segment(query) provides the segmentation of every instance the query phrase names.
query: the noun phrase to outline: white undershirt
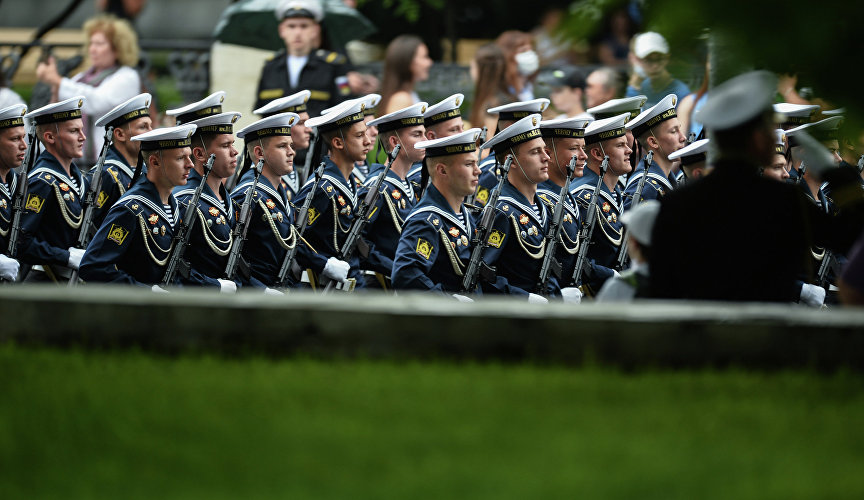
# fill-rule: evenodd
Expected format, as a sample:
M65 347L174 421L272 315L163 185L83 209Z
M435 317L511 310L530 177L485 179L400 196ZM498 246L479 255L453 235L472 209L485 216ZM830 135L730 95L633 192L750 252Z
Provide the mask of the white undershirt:
M308 56L294 56L288 55L287 60L289 78L291 87L296 87L299 82L299 77L302 70L305 66L308 60Z

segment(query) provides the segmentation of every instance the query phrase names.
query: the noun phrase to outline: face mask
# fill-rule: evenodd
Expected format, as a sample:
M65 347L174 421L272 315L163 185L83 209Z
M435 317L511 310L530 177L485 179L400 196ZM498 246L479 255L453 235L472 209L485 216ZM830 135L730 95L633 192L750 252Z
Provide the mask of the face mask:
M643 78L647 78L647 75L643 67L639 64L635 63L632 65L634 73L636 73L639 77Z
M539 67L539 58L536 52L530 50L528 51L519 53L515 55L518 70L521 75L526 76L530 75L537 71Z

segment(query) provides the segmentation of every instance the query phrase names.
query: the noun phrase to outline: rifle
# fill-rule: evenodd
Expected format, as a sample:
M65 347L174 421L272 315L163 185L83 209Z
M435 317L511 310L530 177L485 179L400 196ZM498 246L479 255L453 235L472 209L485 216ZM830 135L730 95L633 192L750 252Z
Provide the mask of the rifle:
M564 206L566 198L569 192L570 179L576 166L577 159L577 155L573 155L570 161L566 167L566 177L556 204L549 228L545 235L546 242L544 258L541 268L535 292L544 296L548 294L547 288L550 272L554 272L556 276L560 277L561 271L561 265L555 258L555 251L560 235L564 213Z
M583 228L579 235L580 247L578 256L573 276L571 280L574 286L578 285L585 267L587 267L586 260L588 247L592 237L596 219L597 205L599 194L603 180L608 167L609 159L608 155L604 155L604 158L601 164L599 177L586 212L586 219L583 223Z
M298 189L302 187L308 178L314 157L320 153L320 133L316 131L309 131L312 135L305 159L301 171L297 173Z
M18 243L21 227L21 218L24 210L28 189L28 177L35 163L37 147L36 128L35 124L31 124L28 133L28 149L25 155L25 161L19 175L17 188L12 201L13 222L9 232L8 255L11 258L17 258Z
M370 207L374 205L378 197L381 184L389 171L393 162L401 149L401 144L397 144L388 156L388 161L382 170L375 182L370 188L360 205L355 211L355 216L339 255L337 259L348 262L350 258L361 239L360 236L365 225L368 221ZM329 292L336 284L334 280L330 280L324 288L323 293ZM367 244L363 242L364 247Z
M859 174L860 175L864 169L864 154L862 154L857 163L857 167Z
M803 179L806 172L806 166L804 162L802 161L798 169L798 176L795 181L795 185L797 185L801 183Z
M296 256L303 235L307 226L308 220L308 213L316 191L326 165L326 161L322 161L314 173L315 177L315 181L305 199L302 207L297 213L296 217L297 237L294 246L287 252L282 264L274 286L277 288L286 288L289 273Z
M823 255L823 258L818 271L816 284L827 291L830 287L829 274L833 269L835 272L835 276L839 273L839 268L837 260L833 252L825 248Z
M495 270L482 261L482 257L485 250L489 245L488 241L495 215L497 201L504 183L508 176L509 170L514 158L510 153L501 169L502 174L499 178L498 183L484 206L472 240L473 247L471 257L463 277L461 294L472 293L476 288L481 268L484 274Z
M653 160L653 151L649 151L646 157L644 174L640 179L633 197L631 200L630 210L634 209L640 203L641 197L647 177L649 169ZM626 265L629 258L627 250L628 244L628 240L626 237L626 232L630 232L625 230L622 240L617 259L617 264L618 270L622 270Z
M93 222L97 197L101 187L103 167L108 150L113 140L113 134L114 126L109 125L106 129L103 145L96 165L93 167L90 185L84 199L84 213L81 225L78 230L76 245L77 248L86 249L87 246L96 229ZM78 284L79 269L73 270L69 280L69 287Z
M182 260L183 255L188 244L195 221L194 217L197 206L215 159L215 154L211 154L203 168L204 172L200 183L189 202L183 217L180 221L176 231L174 232L172 253L166 267L161 286L166 286L172 283L176 274L178 267L182 267L183 275L189 272L189 264Z
M241 209L239 218L232 232L232 246L228 261L226 266L225 275L228 280L234 281L238 272L238 266L241 272L245 277L249 277L249 268L248 264L242 257L242 249L247 237L252 211L251 202L258 184L264 161L262 157L254 168L254 179L252 185L247 191Z

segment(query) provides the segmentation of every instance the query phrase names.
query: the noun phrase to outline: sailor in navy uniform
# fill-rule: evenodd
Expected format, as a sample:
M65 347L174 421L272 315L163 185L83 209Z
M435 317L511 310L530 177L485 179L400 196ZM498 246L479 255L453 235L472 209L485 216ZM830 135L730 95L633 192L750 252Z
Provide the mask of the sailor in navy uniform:
M629 210L632 206L646 200L658 199L675 188L677 181L673 172L673 160L669 160L669 154L681 149L686 145L686 137L681 129L676 110L677 98L676 94L669 94L652 107L644 111L625 125L631 131L644 152L653 152L653 161L647 169L647 174L639 200L634 200L641 178L646 175L645 157L641 157L636 171L629 175L624 193L624 211Z
M537 184L548 179L549 158L539 127L541 115L533 114L520 120L497 134L481 147L494 149L499 160L504 162L509 154L514 157L497 202L495 216L485 250L482 257L485 264L496 269L496 281L482 280L481 285L484 293L501 293L525 296L532 302L547 302L545 296L563 296L565 300L577 302L581 299L581 294L577 288L560 289L557 278L550 276L546 290L537 290L539 276L546 249L545 233L549 229L552 213L536 194Z
M710 139L701 139L670 154L669 159L673 161L680 160L682 179L678 181L678 187L691 183L708 174L711 170L707 163L707 155Z
M308 150L310 146L311 132L310 128L306 127L305 122L310 118L307 105L311 91L302 89L300 92L273 100L264 106L254 110L253 113L264 118L283 113L294 113L298 115L298 120L290 127L292 143L291 147L295 153ZM301 187L301 178L297 168L303 165L296 165L292 162L293 166L287 174L283 175L280 182L284 188L289 201L295 198Z
M315 51L316 38L320 32L316 25L323 19L323 8L318 0L292 0L278 3L275 14L279 22L279 33L286 45L286 50L281 50L266 62L262 70L257 90L255 108L261 107L271 100L295 93L305 88L311 92L308 104L309 116L319 116L323 109L333 106L349 98L351 93L347 75L350 70L350 63L344 55L321 49Z
M365 106L363 111L364 117L364 122L370 142L376 145L363 161L355 162L354 167L351 173L351 180L358 191L365 183L372 167L369 162L369 157L376 158L381 157L382 161L386 161L386 155L379 143L376 144L376 139L378 135L378 130L376 126L370 125L375 119L375 108L381 99L381 95L372 93L355 99L365 101ZM321 112L322 117L338 107L336 106L326 109Z
M836 215L838 210L829 195L832 187L829 183L821 181L816 174L806 167L805 155L808 150L801 139L802 133L807 133L827 149L834 164L838 166L842 160L839 155L839 146L837 138L837 132L843 117L835 116L787 130L786 133L790 146L793 169L798 171L798 180L796 184L808 199L821 211L830 216ZM810 249L813 269L819 269L827 253L825 249L815 245ZM838 263L838 269L847 261L844 255L835 253L834 257ZM831 272L829 276L829 282L836 286L837 273ZM801 164L805 165L803 175L801 171ZM835 297L830 296L831 303Z
M172 242L176 225L181 215L179 206L172 192L173 187L185 184L193 166L190 156L191 137L196 129L196 125L182 125L175 127L159 129L135 136L132 140L141 143L140 148L139 166L146 162L148 166L147 172L112 206L99 229L89 243L81 263L80 278L86 282L103 282L131 284L150 287L155 291L165 291L158 286L163 279L166 266L172 252Z
M308 223L304 238L308 243L298 250L311 265L304 277L314 289L328 280L337 281L337 287L348 290L358 285L363 286L360 273L358 252L354 251L348 263L338 258L355 217L354 213L358 205L357 188L351 177L355 162L363 160L371 147L364 120L364 111L368 101L361 98L344 102L329 113L309 120L306 125L316 128L329 155L324 157L325 169L311 203L308 215ZM315 180L305 183L295 201L296 206L302 205Z
M425 154L424 149L415 149L415 144L423 141L425 132L423 115L428 103L420 102L371 121L370 125L377 127L379 132L378 139L388 154L398 145L402 145L399 153L392 163L379 188L379 194L374 205L369 208L368 222L363 229L363 238L369 248L361 258L360 265L366 277L367 287L388 289L395 255L404 223L419 199L419 193L406 178L408 171L414 163L422 161ZM384 165L374 164L364 186L360 189L358 199L363 199L373 187L384 170Z
M203 180L204 166L211 154L216 156L193 215L195 221L189 221L191 236L183 257L189 264L188 276L181 275L181 284L214 287L225 293L235 293L238 282L223 279L233 241L232 230L239 214L222 181L234 174L239 152L234 146L233 124L242 116L236 112L225 112L191 121L197 128L192 138L192 156L195 167L186 184L175 189L174 194L184 214L196 190Z
M627 97L609 100L597 106L592 107L586 110L595 120L600 120L617 116L624 113L630 114L630 120L634 119L642 112L642 108L647 101L647 97L643 95L636 95L638 96ZM627 129L626 134L628 147L632 150L630 162L634 169L639 169L638 165L642 157L638 150L638 145L631 131ZM627 184L627 175L619 176L619 182L622 192Z
M18 176L13 169L20 167L24 162L27 149L26 134L23 117L26 113L27 107L23 103L0 109L0 280L14 281L17 277L20 266L18 261L8 257L9 235L14 220L13 207L13 198L18 186Z
M86 138L81 117L81 110L85 97L79 96L46 106L30 112L24 118L35 121L38 139L46 149L38 157L28 177L28 191L21 219L21 229L16 256L21 262L33 265L33 269L25 279L40 281L58 281L71 275L71 271L78 268L84 249L74 248L78 231L83 221L83 208L82 199L87 189L87 183L74 160L83 156L83 145Z
M585 134L586 150L588 158L584 175L571 182L571 192L579 205L581 218L585 220L595 187L597 186L604 156L609 158L607 171L599 185L600 189L597 200L595 225L587 254L587 258L599 269L606 268L610 270L614 269L623 239L623 225L620 219L623 209L623 198L618 182L618 177L628 172L630 168L629 157L632 151L627 145L625 125L631 114L625 113L615 117L598 120L591 123L586 127ZM604 273L611 276L611 270Z
M274 115L260 120L239 131L236 136L245 140L246 152L251 156L250 167L243 173L238 185L231 195L236 205L242 209L248 191L254 187L254 166L263 159L262 171L251 199L251 214L247 238L242 251L243 257L250 267L250 279L243 282L258 287L276 287L279 272L287 253L301 241L294 225L295 211L288 198L286 189L280 180L293 168L292 127L301 121L299 114L287 112ZM289 272L287 288L293 287L299 281L299 277ZM297 252L300 268L310 267L304 255Z
M394 260L392 274L392 287L397 290L421 290L447 294L458 294L461 290L465 271L470 260L471 252L470 242L474 235L474 227L471 215L463 203L465 198L475 192L480 172L477 162L476 143L481 129L474 128L467 131L441 138L417 143L415 147L425 150L425 163L429 177L429 184L423 196L405 221ZM471 300L461 295L454 295L461 300Z
M95 124L98 127L114 127L102 170L100 190L96 195L96 203L93 213L93 228L97 230L111 206L129 189L138 155L140 142L130 140L135 136L152 130L152 121L149 115L149 107L152 99L150 94L142 93L122 103L98 119ZM95 173L92 169L90 175L90 180Z
M559 241L557 245L556 258L561 263L561 275L558 279L559 283L568 286L580 285L572 283L579 250L579 237L582 227L582 221L578 206L569 189L571 179L582 177L587 156L585 151L584 132L585 128L592 120L588 118L573 117L542 121L539 126L546 145L546 149L551 158L548 170L549 179L539 184L537 188L538 197L546 204L550 214L554 214L555 206L559 202L562 186L568 185L564 201L564 213ZM566 178L567 166L574 155L576 159L576 166L571 178ZM601 281L594 285L598 287L608 276L604 274ZM589 273L592 277L597 273Z
M810 104L797 104L785 103L777 103L773 104L773 109L776 114L783 117L780 126L781 129L786 131L794 129L812 122L815 115L820 109L820 105ZM796 164L789 169L789 177L787 182L797 184L797 179L799 175Z
M463 132L464 127L460 107L464 101L464 94L456 93L427 108L423 116L426 140L432 140L446 137ZM423 165L422 161L413 164L408 174L407 179L419 194L422 190L421 181Z
M527 101L519 101L488 109L486 113L498 115L496 134L523 118L532 114L541 113L548 108L550 101L544 97ZM493 188L497 185L499 177L498 172L498 163L495 157L496 152L490 150L488 156L480 162L481 174L477 190L471 202L479 206L484 206Z

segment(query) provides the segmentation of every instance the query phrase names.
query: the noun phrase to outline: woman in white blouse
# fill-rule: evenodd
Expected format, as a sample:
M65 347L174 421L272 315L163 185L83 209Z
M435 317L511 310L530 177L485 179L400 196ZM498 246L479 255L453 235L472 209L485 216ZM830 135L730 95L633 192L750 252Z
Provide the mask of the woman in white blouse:
M52 89L52 101L64 100L81 94L87 98L82 109L85 121L88 125L88 143L85 147L85 157L92 159L97 156L102 146L104 130L97 130L93 125L96 120L119 104L141 93L141 81L138 73L134 68L138 63L139 52L137 36L128 22L109 15L103 15L88 20L83 27L87 40L87 51L90 65L89 69L70 78L63 77L59 74L53 57L38 65L36 73L39 80L50 85Z

